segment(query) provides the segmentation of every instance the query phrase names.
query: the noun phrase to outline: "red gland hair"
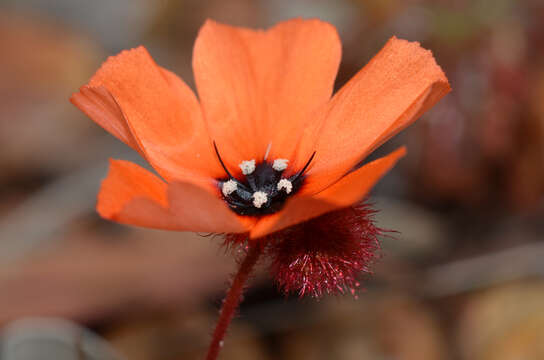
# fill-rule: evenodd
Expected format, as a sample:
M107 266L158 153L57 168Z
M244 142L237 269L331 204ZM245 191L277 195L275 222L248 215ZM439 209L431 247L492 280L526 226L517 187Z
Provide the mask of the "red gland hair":
M314 297L320 297L326 294L341 294L349 292L355 295L355 291L360 285L357 279L361 273L371 273L371 266L376 258L379 247L378 237L384 231L376 227L372 218L375 211L366 204L360 204L329 213L267 236L260 240L268 245L266 254L271 258L271 264L270 271L278 286L286 294L297 292L301 296L310 295ZM232 244L241 243L248 237L232 234L227 236L226 242Z
M362 273L371 273L371 265L378 256L379 244L378 237L385 231L375 226L372 216L377 212L367 204L360 204L329 213L259 239L263 244L267 244L266 254L271 260L270 271L278 286L286 294L297 292L301 296L310 295L317 298L327 294L342 294L348 292L354 295L360 285L357 279ZM228 234L225 241L227 245L242 245L247 239L247 235L235 234Z
M272 259L271 272L278 285L286 294L296 292L301 296L308 295L319 298L325 294L342 294L348 291L353 294L360 285L356 278L362 273L371 273L371 266L376 257L379 246L378 236L383 231L376 227L371 216L376 212L365 204L360 204L329 213L303 223L299 224L273 235L277 240L270 245L268 251Z

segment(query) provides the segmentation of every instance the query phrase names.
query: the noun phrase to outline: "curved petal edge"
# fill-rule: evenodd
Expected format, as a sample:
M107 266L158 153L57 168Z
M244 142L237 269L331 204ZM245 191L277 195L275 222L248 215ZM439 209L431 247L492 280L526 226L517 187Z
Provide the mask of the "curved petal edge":
M342 177L371 152L401 130L412 123L450 91L450 85L443 71L437 64L431 52L423 48L416 42L411 42L393 37L375 57L335 94L323 116L319 129L314 129L307 141L314 142L318 156L308 174L312 174L313 179L304 190L305 194L317 193Z

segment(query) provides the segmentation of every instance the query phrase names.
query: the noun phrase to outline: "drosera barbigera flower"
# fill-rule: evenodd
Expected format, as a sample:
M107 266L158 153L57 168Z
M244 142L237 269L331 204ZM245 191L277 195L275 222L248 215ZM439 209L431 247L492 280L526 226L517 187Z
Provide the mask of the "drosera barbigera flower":
M350 207L361 201L373 186L406 152L401 148L386 156L362 165L368 154L418 118L450 90L447 79L430 52L414 42L391 38L374 58L331 98L333 86L341 56L341 44L334 26L319 20L292 19L265 30L250 30L207 21L200 30L194 47L193 66L198 96L176 75L156 64L145 48L139 47L109 58L87 84L71 97L71 101L98 124L141 154L151 165L159 176L129 161L111 160L109 174L103 182L98 198L97 210L104 218L127 224L161 229L232 234L227 239L242 239L248 250L224 302L207 358L215 359L226 330L238 304L247 277L262 254L270 255L272 273L284 291L316 295L355 289L357 272L366 271L376 245L376 230L365 207Z

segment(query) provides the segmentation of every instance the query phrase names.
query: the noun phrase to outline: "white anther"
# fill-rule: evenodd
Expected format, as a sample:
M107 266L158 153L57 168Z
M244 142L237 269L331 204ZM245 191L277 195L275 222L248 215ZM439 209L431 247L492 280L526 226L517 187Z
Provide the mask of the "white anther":
M266 193L261 191L256 191L258 192L253 193L253 205L257 208L259 208L268 201L268 197Z
M240 169L241 169L243 174L246 175L248 175L254 172L256 167L254 158L251 160L242 161L239 165Z
M285 159L275 159L272 166L274 170L278 171L282 171L286 169L288 165L289 160Z
M277 190L280 191L281 191L283 188L288 195L292 190L292 186L293 188L291 181L290 181L287 179L281 179L277 184Z
M237 183L233 180L229 180L225 182L224 182L222 186L222 192L224 196L227 196L237 190Z

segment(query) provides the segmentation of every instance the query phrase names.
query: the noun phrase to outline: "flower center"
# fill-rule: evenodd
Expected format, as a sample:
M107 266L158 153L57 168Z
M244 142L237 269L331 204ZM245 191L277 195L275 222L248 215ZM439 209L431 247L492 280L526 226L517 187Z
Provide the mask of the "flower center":
M221 158L217 147L214 142L215 150L219 160L229 178L218 179L218 185L224 198L230 209L240 215L248 215L253 216L271 214L280 210L284 205L287 198L294 194L299 190L303 183L305 178L304 174L315 155L315 151L304 167L300 171L289 177L283 177L283 172L287 169L289 160L285 159L276 159L272 162L268 162L265 158L262 162L258 163L253 159L242 161L239 165L244 178L240 179L236 178L228 171Z

